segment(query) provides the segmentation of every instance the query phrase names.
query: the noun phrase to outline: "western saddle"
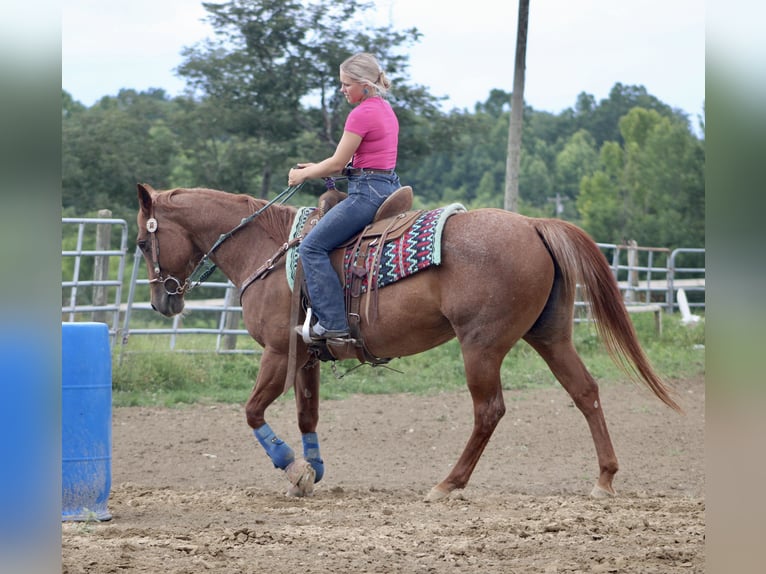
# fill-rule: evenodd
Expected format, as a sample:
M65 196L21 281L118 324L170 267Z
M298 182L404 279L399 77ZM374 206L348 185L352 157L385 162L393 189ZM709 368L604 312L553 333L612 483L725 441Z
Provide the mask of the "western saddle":
M338 357L336 352L343 351L344 356L348 354L349 348L352 344L354 353L360 362L376 365L388 363L391 359L381 359L371 354L364 344L361 329L362 314L370 322L374 322L377 312L377 291L375 287L384 243L399 238L424 211L411 211L414 196L411 186L403 186L390 195L379 207L373 220L364 230L334 251L331 255L331 260L346 293L346 306L351 334L354 341L337 345L323 341L307 341L311 352L320 361L335 361ZM294 285L291 306L291 316L295 325L305 320L307 308L310 304L306 290L301 266L299 262ZM321 195L318 201L319 218L313 218L313 224L348 195L336 189L330 189ZM347 286L344 265L345 252L352 246L353 259L349 262L350 268L351 285ZM366 301L362 307L363 284L366 278L368 284ZM377 248L375 256L370 265L366 265L371 248ZM292 352L296 337L292 337L290 348ZM304 229L303 237L312 230ZM333 352L335 346L343 347Z

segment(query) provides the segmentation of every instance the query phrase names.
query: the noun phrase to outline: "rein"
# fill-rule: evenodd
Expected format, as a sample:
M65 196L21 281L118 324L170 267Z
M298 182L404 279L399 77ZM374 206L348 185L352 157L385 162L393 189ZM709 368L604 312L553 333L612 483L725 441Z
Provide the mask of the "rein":
M169 295L180 295L193 289L201 284L210 277L217 267L211 260L212 254L229 238L252 221L275 203L283 204L291 198L303 184L286 188L262 207L247 217L243 218L238 225L226 233L220 235L211 248L203 256L187 279L183 282L172 276L163 278L159 264L159 243L156 234L158 223L153 213L151 218L146 221L146 228L152 238L152 256L154 263L154 270L156 278L149 281L149 283L163 283L166 291ZM175 282L177 286L172 292L167 286L169 281ZM199 271L199 278L194 278Z
M303 234L299 234L282 245L272 257L270 258L243 282L239 291L240 299L248 287L256 281L265 277L273 269L275 264L291 249L301 242L303 238ZM324 179L326 190L332 190L336 189L335 182L340 178L326 177Z

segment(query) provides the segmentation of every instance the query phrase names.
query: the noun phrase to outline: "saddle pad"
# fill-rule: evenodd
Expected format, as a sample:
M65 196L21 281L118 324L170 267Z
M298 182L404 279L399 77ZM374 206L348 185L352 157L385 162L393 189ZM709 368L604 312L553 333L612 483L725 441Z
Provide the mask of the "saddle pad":
M380 266L375 277L370 276L377 272L373 268L380 245L370 244L366 253L360 255L354 252L354 246L347 247L344 254L345 287L350 290L352 283L351 262L363 260L367 274L362 278L361 292L367 291L372 280L376 288L380 288L411 275L432 265L439 265L441 261L441 237L444 225L448 217L458 212L466 211L463 205L456 203L448 206L424 212L403 235L393 240L385 242L382 247L383 251L380 257Z
M377 289L410 275L431 265L441 264L441 236L446 219L453 214L467 210L462 204L454 203L444 207L424 212L404 234L395 240L384 243L380 269L376 281ZM293 239L299 234L316 209L315 207L303 207L298 210L291 229L289 239ZM298 248L291 248L286 255L286 274L289 287L293 289L299 253ZM350 286L349 262L356 259L353 244L346 249L344 256L344 272L346 276L346 287ZM369 274L371 265L375 258L377 247L372 245L365 257L365 265ZM365 276L362 287L363 291L367 289L369 278Z

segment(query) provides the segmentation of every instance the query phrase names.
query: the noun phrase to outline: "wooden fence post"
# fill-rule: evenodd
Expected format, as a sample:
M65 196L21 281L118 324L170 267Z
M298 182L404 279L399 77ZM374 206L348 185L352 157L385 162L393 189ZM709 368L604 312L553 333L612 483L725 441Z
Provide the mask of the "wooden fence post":
M109 250L111 242L111 224L99 223L96 228L96 251L102 251ZM99 255L94 257L94 282L105 281L109 278L109 255ZM104 285L93 285L93 297L92 302L94 306L105 306L107 302L107 287ZM92 312L92 321L108 323L107 312L102 310ZM105 209L98 211L98 219L109 219L113 216L111 210Z
M231 311L230 307L239 305L239 293L237 287L228 287L226 293L225 304L224 304L226 316L224 326L226 330L234 330L239 326L240 312ZM232 333L223 335L222 344L223 350L232 350L236 349L237 341L237 335Z
M638 256L637 243L634 239L627 242L628 248L627 256L628 268L628 286L624 295L624 300L627 305L635 301L635 290L638 286L639 281L638 262Z

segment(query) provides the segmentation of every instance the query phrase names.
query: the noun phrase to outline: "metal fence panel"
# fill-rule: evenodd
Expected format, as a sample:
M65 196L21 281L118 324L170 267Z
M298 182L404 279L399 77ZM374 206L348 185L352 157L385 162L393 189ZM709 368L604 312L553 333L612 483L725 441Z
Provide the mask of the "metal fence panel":
M208 281L204 283L205 292L215 291L220 292L221 297L201 299L196 299L187 295L185 299L185 313L171 318L162 318L151 307L150 302L135 302L138 287L150 285L148 279L139 277L139 270L144 267L144 258L138 246L135 251L127 302L123 307L124 318L122 332L122 347L120 353L120 360L130 335L169 335L169 351L195 352L188 349L181 349L178 345L178 338L185 335L215 335L215 347L208 351L226 354L253 354L259 352L254 348L255 344L242 324L241 307L238 303L238 289L228 280L224 282ZM188 327L183 325L183 318L190 313L197 313L212 315L217 327ZM167 327L132 327L131 322L136 320L136 312L150 311L152 318L170 322ZM237 349L237 339L241 336L247 336L247 348Z
M62 322L74 322L80 320L103 322L110 325L110 336L114 343L119 332L120 309L127 251L128 226L124 219L102 218L62 218L62 226L78 226L74 249L65 249L62 242ZM120 232L117 247L110 231L116 227ZM63 274L68 271L66 261L71 258L72 270L70 277L64 278ZM85 268L92 267L92 272L89 277L83 277ZM116 269L112 271L112 262L116 259Z
M74 321L84 316L91 321L100 312L104 322L111 324L110 331L114 343L121 341L120 359L130 336L168 336L168 350L180 352L259 353L243 324L237 289L230 281L209 281L193 292L200 298L187 295L184 314L171 318L163 318L152 309L148 301L138 300L142 286L148 299L148 284L143 257L139 249L135 249L132 272L129 279L127 301L122 301L127 248L127 225L124 220L108 219L63 218L61 223L78 226L75 249L62 249L62 256L73 260L71 278L62 279L62 298L69 301L62 304L62 320ZM660 309L665 313L673 313L677 308L675 297L676 289L681 288L696 295L690 306L704 309L705 268L687 263L695 257L704 259L705 249L687 248L673 250L642 247L632 244L598 243L614 273L626 304L631 312ZM107 244L96 248L91 228L99 226L117 226L121 230L119 249ZM215 343L205 350L190 350L179 343L180 338L189 335L215 335ZM83 276L83 263L89 258L106 260L109 277L94 278ZM589 311L579 289L575 305L575 322L591 321ZM97 289L112 290L113 295L107 304L84 300L87 291L91 293ZM244 335L247 342L238 349L237 340ZM196 318L196 326L185 325L189 317ZM108 262L115 257L119 260L115 269Z

